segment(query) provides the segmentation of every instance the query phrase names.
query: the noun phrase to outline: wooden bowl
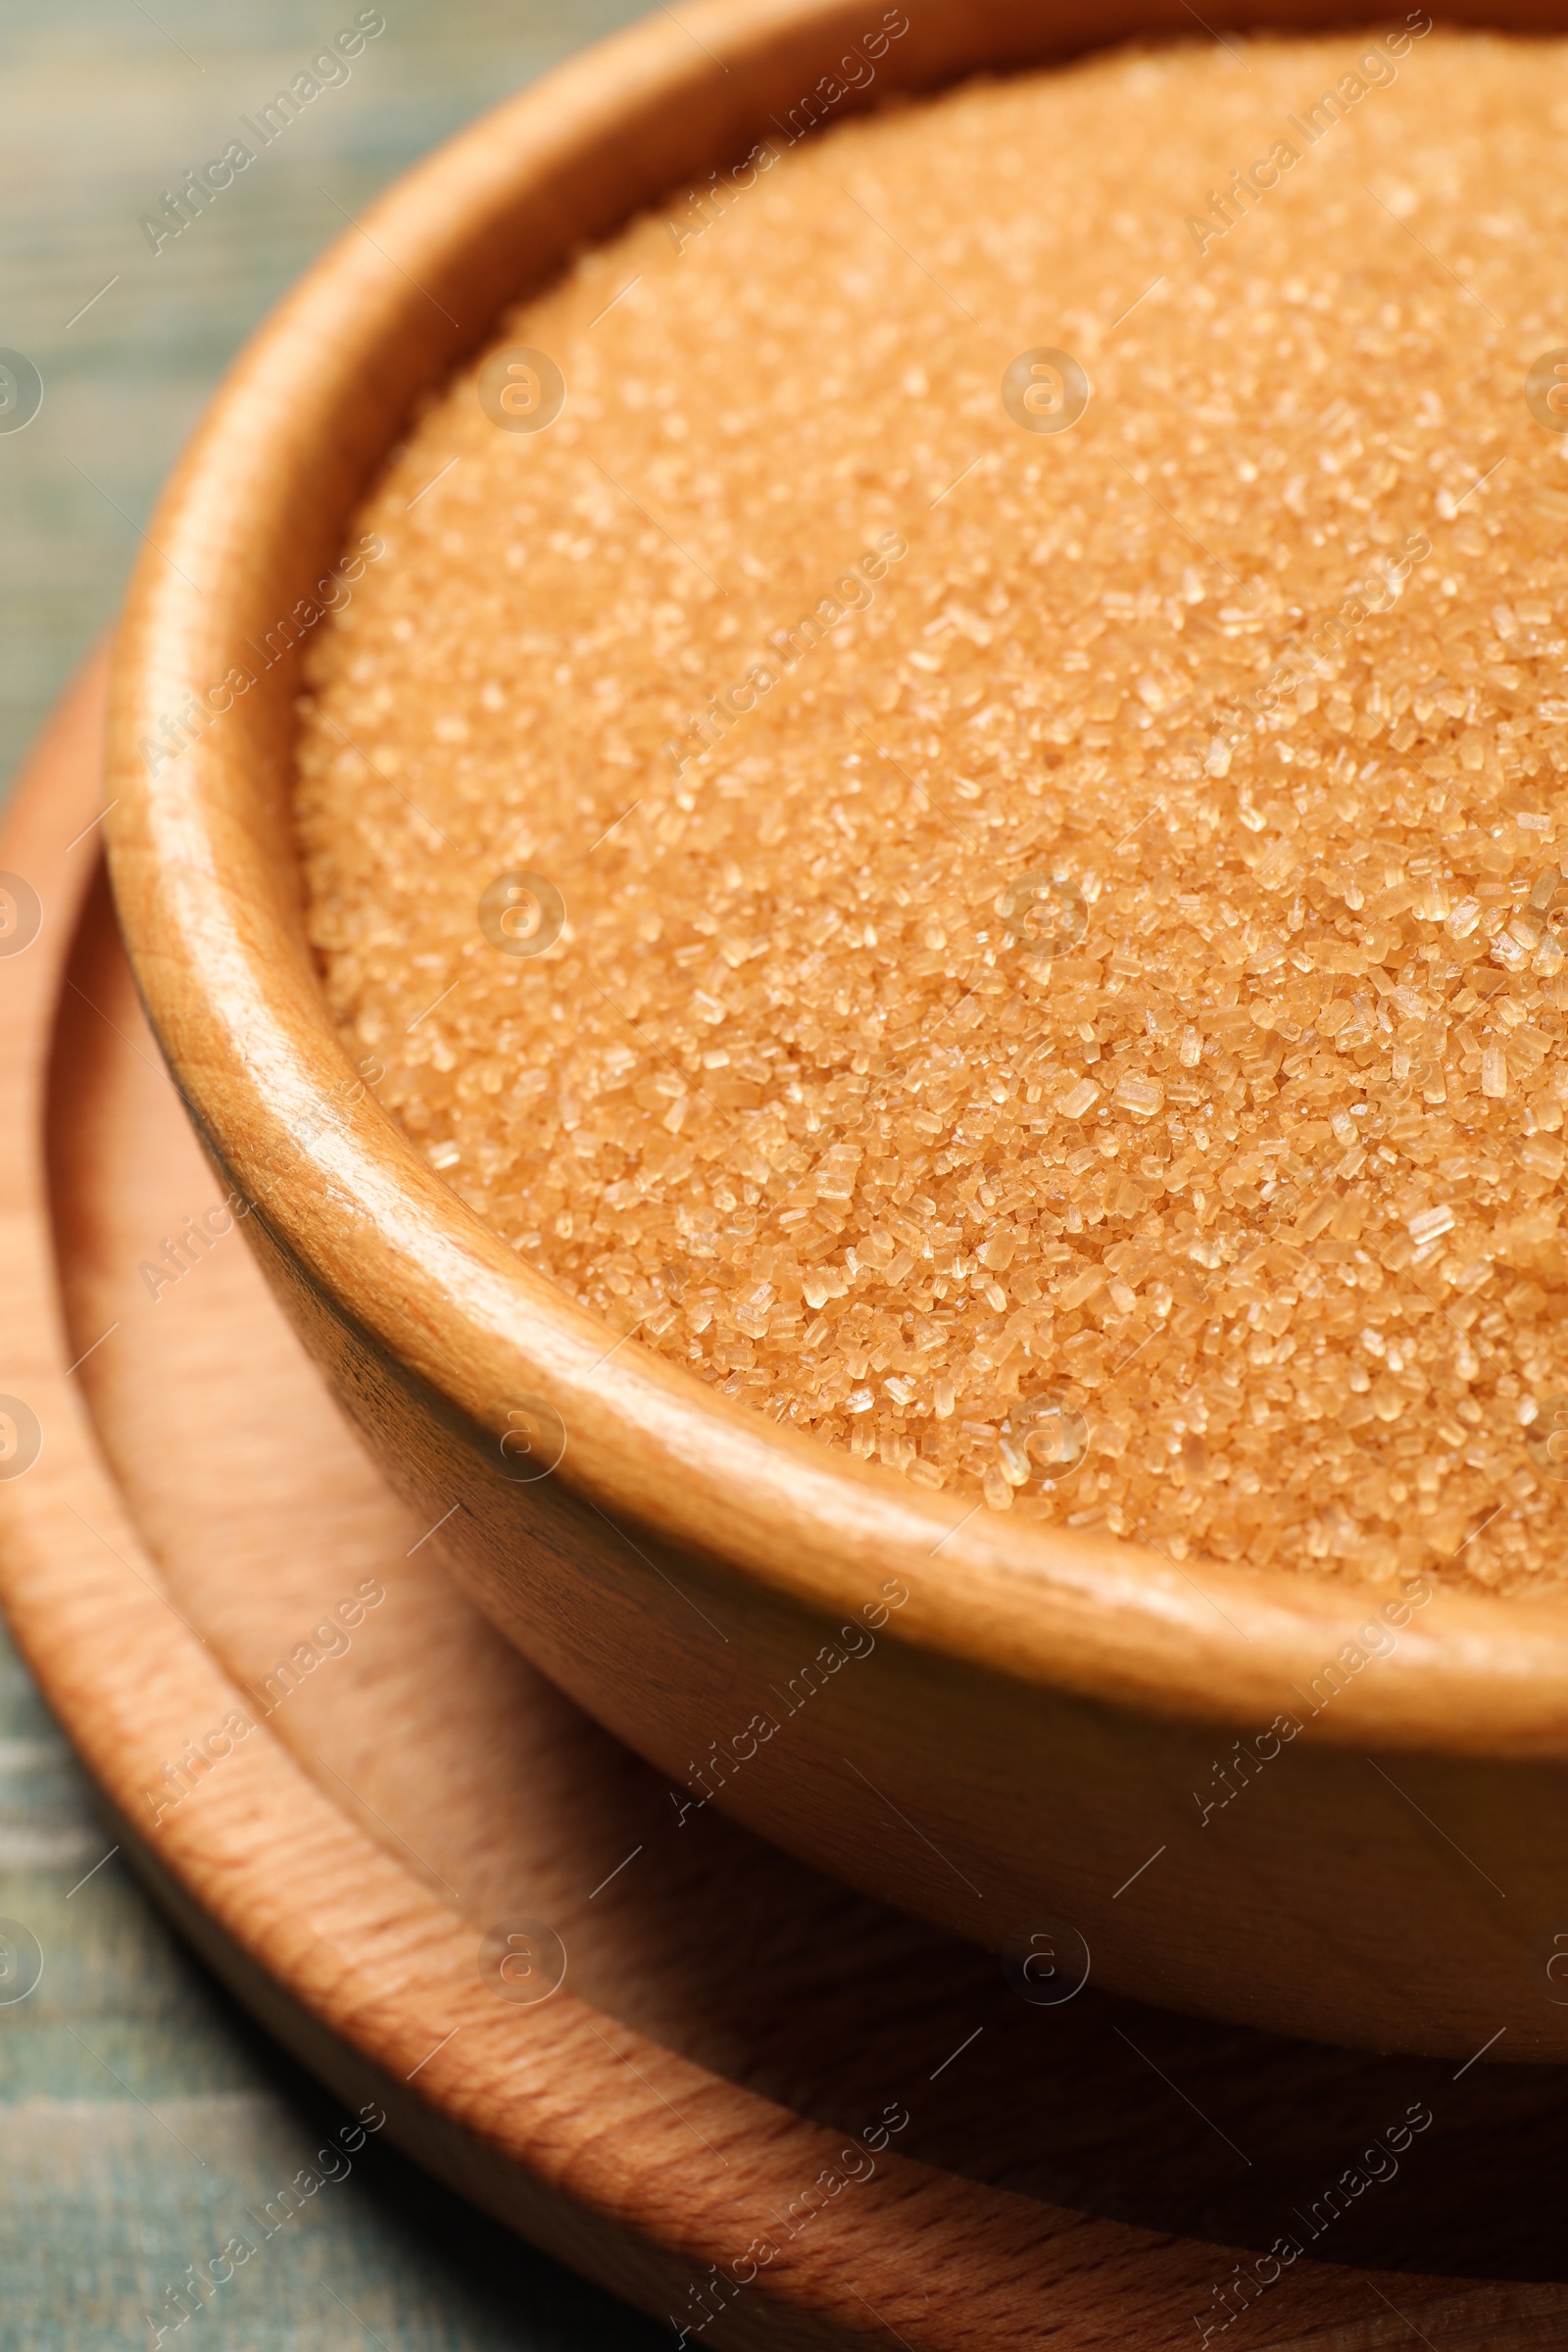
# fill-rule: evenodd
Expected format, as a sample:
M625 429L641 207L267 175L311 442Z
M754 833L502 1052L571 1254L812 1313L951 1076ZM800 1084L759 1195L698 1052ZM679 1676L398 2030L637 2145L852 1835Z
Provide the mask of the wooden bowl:
M1568 1836L1568 1611L1446 1592L1413 1609L1352 1587L1200 1563L1192 1573L1139 1547L1044 1531L921 1491L749 1414L564 1298L466 1208L355 1083L327 1018L303 933L289 806L297 671L282 660L237 700L220 682L327 568L353 509L417 400L484 338L499 310L668 188L740 152L874 21L861 0L711 0L610 41L493 113L407 177L329 251L237 363L166 492L137 573L116 662L107 779L114 884L139 988L177 1084L270 1280L374 1455L480 1605L536 1665L670 1778L832 1875L1042 1970L1089 1968L1104 1987L1206 2015L1387 2048L1516 2059L1568 2055L1568 2008L1550 1971L1568 1932L1556 1859ZM1190 30L1181 0L1054 0L1050 6L925 0L880 61L875 97L1131 33ZM1333 21L1327 0L1283 0L1247 18L1302 26ZM1202 1812L1238 1740L1251 1753L1226 1808ZM517 1428L564 1440L554 1470L517 1455ZM150 774L146 747L173 726L187 746ZM1287 1709L1304 1728L1284 1747L1267 1728Z

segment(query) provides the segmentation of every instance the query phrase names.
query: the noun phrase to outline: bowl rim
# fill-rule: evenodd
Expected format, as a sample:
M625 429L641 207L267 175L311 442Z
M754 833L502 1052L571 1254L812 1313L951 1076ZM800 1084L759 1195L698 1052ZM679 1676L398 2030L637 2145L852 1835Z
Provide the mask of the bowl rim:
M165 490L136 568L116 649L106 762L107 842L120 916L147 1014L199 1134L294 1273L492 1443L505 1432L508 1399L540 1396L563 1417L568 1444L555 1476L605 1517L803 1602L825 1619L902 1584L898 1637L958 1663L1124 1708L1263 1728L1332 1668L1340 1686L1303 1726L1313 1740L1515 1756L1559 1754L1568 1743L1568 1609L1550 1601L1321 1582L1296 1571L1176 1562L1131 1543L1016 1521L860 1463L729 1400L631 1337L606 1345L607 1326L528 1268L431 1170L373 1098L342 1102L355 1074L330 1023L305 940L288 812L297 668L287 658L233 691L267 627L305 600L422 389L439 384L489 336L501 308L552 277L571 248L613 227L742 144L805 69L821 70L871 8L841 0L701 0L604 40L492 110L405 174L325 251L234 361ZM984 11L929 0L888 53L885 87L933 88L972 71L1181 28L1180 0L997 0ZM1274 29L1311 31L1343 22L1330 0L1276 0Z

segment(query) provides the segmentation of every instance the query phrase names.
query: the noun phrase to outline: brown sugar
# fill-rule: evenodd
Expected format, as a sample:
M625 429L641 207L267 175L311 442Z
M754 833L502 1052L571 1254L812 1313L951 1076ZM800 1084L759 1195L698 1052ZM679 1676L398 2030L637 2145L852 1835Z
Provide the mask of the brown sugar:
M756 1409L957 1496L1202 1556L1386 1580L1417 1569L1508 1592L1568 1571L1568 1250L1563 1233L1568 585L1567 354L1568 44L1431 31L1419 14L1394 34L1123 52L773 140L580 262L418 418L359 518L387 546L311 652L297 797L314 938L339 1032L428 1162L531 1263L607 1321Z

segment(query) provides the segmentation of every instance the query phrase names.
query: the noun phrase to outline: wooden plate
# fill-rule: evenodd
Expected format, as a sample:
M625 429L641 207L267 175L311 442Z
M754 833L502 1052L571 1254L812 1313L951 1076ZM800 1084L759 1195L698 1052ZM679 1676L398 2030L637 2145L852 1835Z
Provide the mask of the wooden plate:
M379 2100L399 2142L495 2215L657 2316L720 2344L810 2346L879 2337L923 2352L984 2346L1230 2347L1560 2344L1568 2312L1552 2189L1564 2100L1558 2071L1358 2057L1177 2019L1085 1989L1059 2002L1020 1997L994 1959L836 1887L707 1808L680 1811L661 1780L538 1677L445 1582L423 1538L352 1441L235 1232L141 1021L94 855L100 675L79 686L26 775L0 848L12 918L0 934L0 1590L17 1639L122 1823L124 1845L159 1898L243 2001L354 2106ZM501 1982L494 1932L519 1935Z

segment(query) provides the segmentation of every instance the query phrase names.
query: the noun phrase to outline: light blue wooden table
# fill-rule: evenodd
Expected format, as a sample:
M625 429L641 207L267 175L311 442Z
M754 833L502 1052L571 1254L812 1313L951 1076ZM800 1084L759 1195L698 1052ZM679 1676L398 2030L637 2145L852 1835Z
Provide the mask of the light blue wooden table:
M639 12L612 0L384 0L385 30L187 233L154 253L138 220L357 14L360 0L12 0L0 30L0 347L24 353L43 377L43 406L26 429L0 434L0 769L8 778L41 716L117 604L159 484L227 360L279 294L359 207L419 153L559 58ZM44 1979L25 2000L0 2005L0 2352L145 2352L159 2340L190 2352L298 2352L379 2343L394 2352L653 2348L666 2336L495 2230L376 2142L176 2331L167 2290L223 2246L344 2119L187 1959L115 1859L94 1870L109 1844L70 1752L0 1635L0 1917L27 1921L48 1952Z

